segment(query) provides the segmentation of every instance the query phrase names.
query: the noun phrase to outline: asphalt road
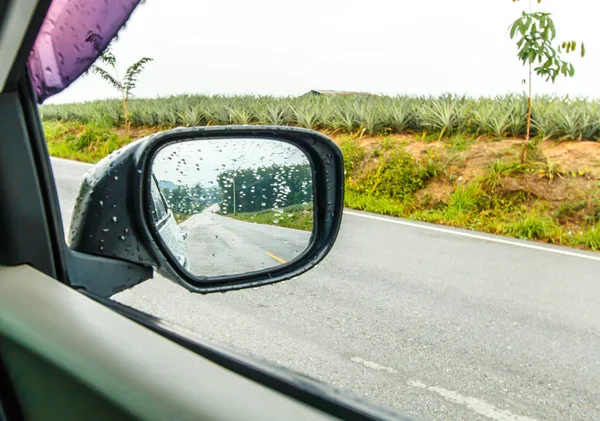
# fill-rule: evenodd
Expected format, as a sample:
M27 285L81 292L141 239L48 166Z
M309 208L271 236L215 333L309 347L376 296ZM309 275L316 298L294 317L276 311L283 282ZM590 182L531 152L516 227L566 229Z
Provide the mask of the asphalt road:
M281 265L299 256L306 248L310 241L310 232L275 226L256 224L235 219L213 213L213 206L202 212L191 217L179 225L182 231L188 234L186 241L191 270L195 274L209 276L217 276L247 273Z
M600 420L600 255L570 249L520 241L347 210L338 242L328 257L317 268L295 280L261 288L206 296L194 295L158 276L114 298L121 302L176 323L209 339L229 344L402 411L418 420L494 420L499 421ZM54 165L63 213L67 222L79 181L87 168L80 164L54 160Z

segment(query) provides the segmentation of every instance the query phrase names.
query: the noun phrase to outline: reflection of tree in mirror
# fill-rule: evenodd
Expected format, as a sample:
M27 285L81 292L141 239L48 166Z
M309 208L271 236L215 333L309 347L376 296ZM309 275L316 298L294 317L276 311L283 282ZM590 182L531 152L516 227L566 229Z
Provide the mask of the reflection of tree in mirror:
M198 183L192 186L182 185L178 185L169 181L159 181L159 185L163 194L177 221L179 223L186 219L190 216L201 212L211 205L219 202L221 198L219 189L214 187L205 187Z
M220 210L221 214L233 214L255 212L271 209L275 209L275 214L284 214L283 208L290 206L309 203L312 207L312 176L310 164L284 166L280 165L272 165L268 167L224 171L218 175L217 180L221 193ZM277 223L276 217L273 223Z

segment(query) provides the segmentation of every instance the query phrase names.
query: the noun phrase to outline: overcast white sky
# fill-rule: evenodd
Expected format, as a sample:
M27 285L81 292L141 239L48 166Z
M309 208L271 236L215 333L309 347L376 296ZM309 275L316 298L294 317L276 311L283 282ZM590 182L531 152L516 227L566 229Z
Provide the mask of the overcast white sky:
M143 56L155 58L141 77L135 94L139 97L154 97L185 93L297 95L312 89L352 90L391 94L439 94L448 92L476 96L502 94L521 91L526 71L517 60L515 43L508 36L507 28L528 3L509 0L369 0L306 0L299 2L268 0L226 0L214 1L186 0L147 0L146 4L139 6L113 48L121 70ZM554 13L559 39L585 40L587 49L585 60L572 55L576 70L576 78L558 81L555 85L536 80L534 89L538 92L600 97L600 37L597 20L600 15L600 2L589 0L545 0L534 8ZM48 103L80 101L117 96L96 74L85 75L64 92L50 99Z

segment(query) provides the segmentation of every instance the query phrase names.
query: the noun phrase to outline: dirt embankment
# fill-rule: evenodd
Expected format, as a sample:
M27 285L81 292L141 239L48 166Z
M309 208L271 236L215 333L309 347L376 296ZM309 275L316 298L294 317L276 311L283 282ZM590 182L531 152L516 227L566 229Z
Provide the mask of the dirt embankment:
M371 159L371 165L377 165L378 159L374 150L403 148L417 160L427 157L439 158L446 166L445 177L434 177L417 195L421 197L426 195L442 202L446 201L459 184L466 184L490 172L490 165L497 161L508 163L518 162L524 140L520 139L488 140L484 139L468 141L461 145L440 141L426 142L407 135L385 137L368 137L356 140L365 151L365 159ZM504 178L503 189L508 192L522 190L528 191L540 199L555 205L585 197L598 187L600 176L600 142L580 141L558 142L548 140L539 143L533 163L529 163L530 171L516 174ZM333 137L338 145L348 139L347 137Z

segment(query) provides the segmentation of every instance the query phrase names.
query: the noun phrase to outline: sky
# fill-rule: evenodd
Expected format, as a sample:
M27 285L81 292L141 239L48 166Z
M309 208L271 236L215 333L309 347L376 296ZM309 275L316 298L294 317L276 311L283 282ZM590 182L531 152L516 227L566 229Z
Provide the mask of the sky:
M350 90L387 94L439 95L445 93L490 96L522 91L526 70L516 58L517 47L508 34L508 27L528 5L528 1L496 0L369 0L305 0L301 2L225 0L217 1L180 0L149 0L139 6L113 46L121 75L131 63L145 56L153 58L140 78L134 94L138 97L155 97L179 94L252 94L285 96L302 94L312 89ZM587 52L585 59L570 54L576 70L575 78L559 80L556 84L534 79L534 92L576 96L600 97L600 83L597 76L600 65L600 37L597 33L597 19L600 14L600 2L589 0L543 0L540 6L533 0L534 9L553 13L559 40L585 40ZM81 78L63 92L49 99L48 103L76 102L118 96L99 76L90 73Z
M158 180L163 181L170 181L178 185L185 184L190 186L200 183L205 187L218 187L217 176L224 171L266 167L276 164L283 165L309 164L307 156L297 147L281 141L266 139L229 139L189 140L178 143L170 144L159 151L154 159L152 169Z

